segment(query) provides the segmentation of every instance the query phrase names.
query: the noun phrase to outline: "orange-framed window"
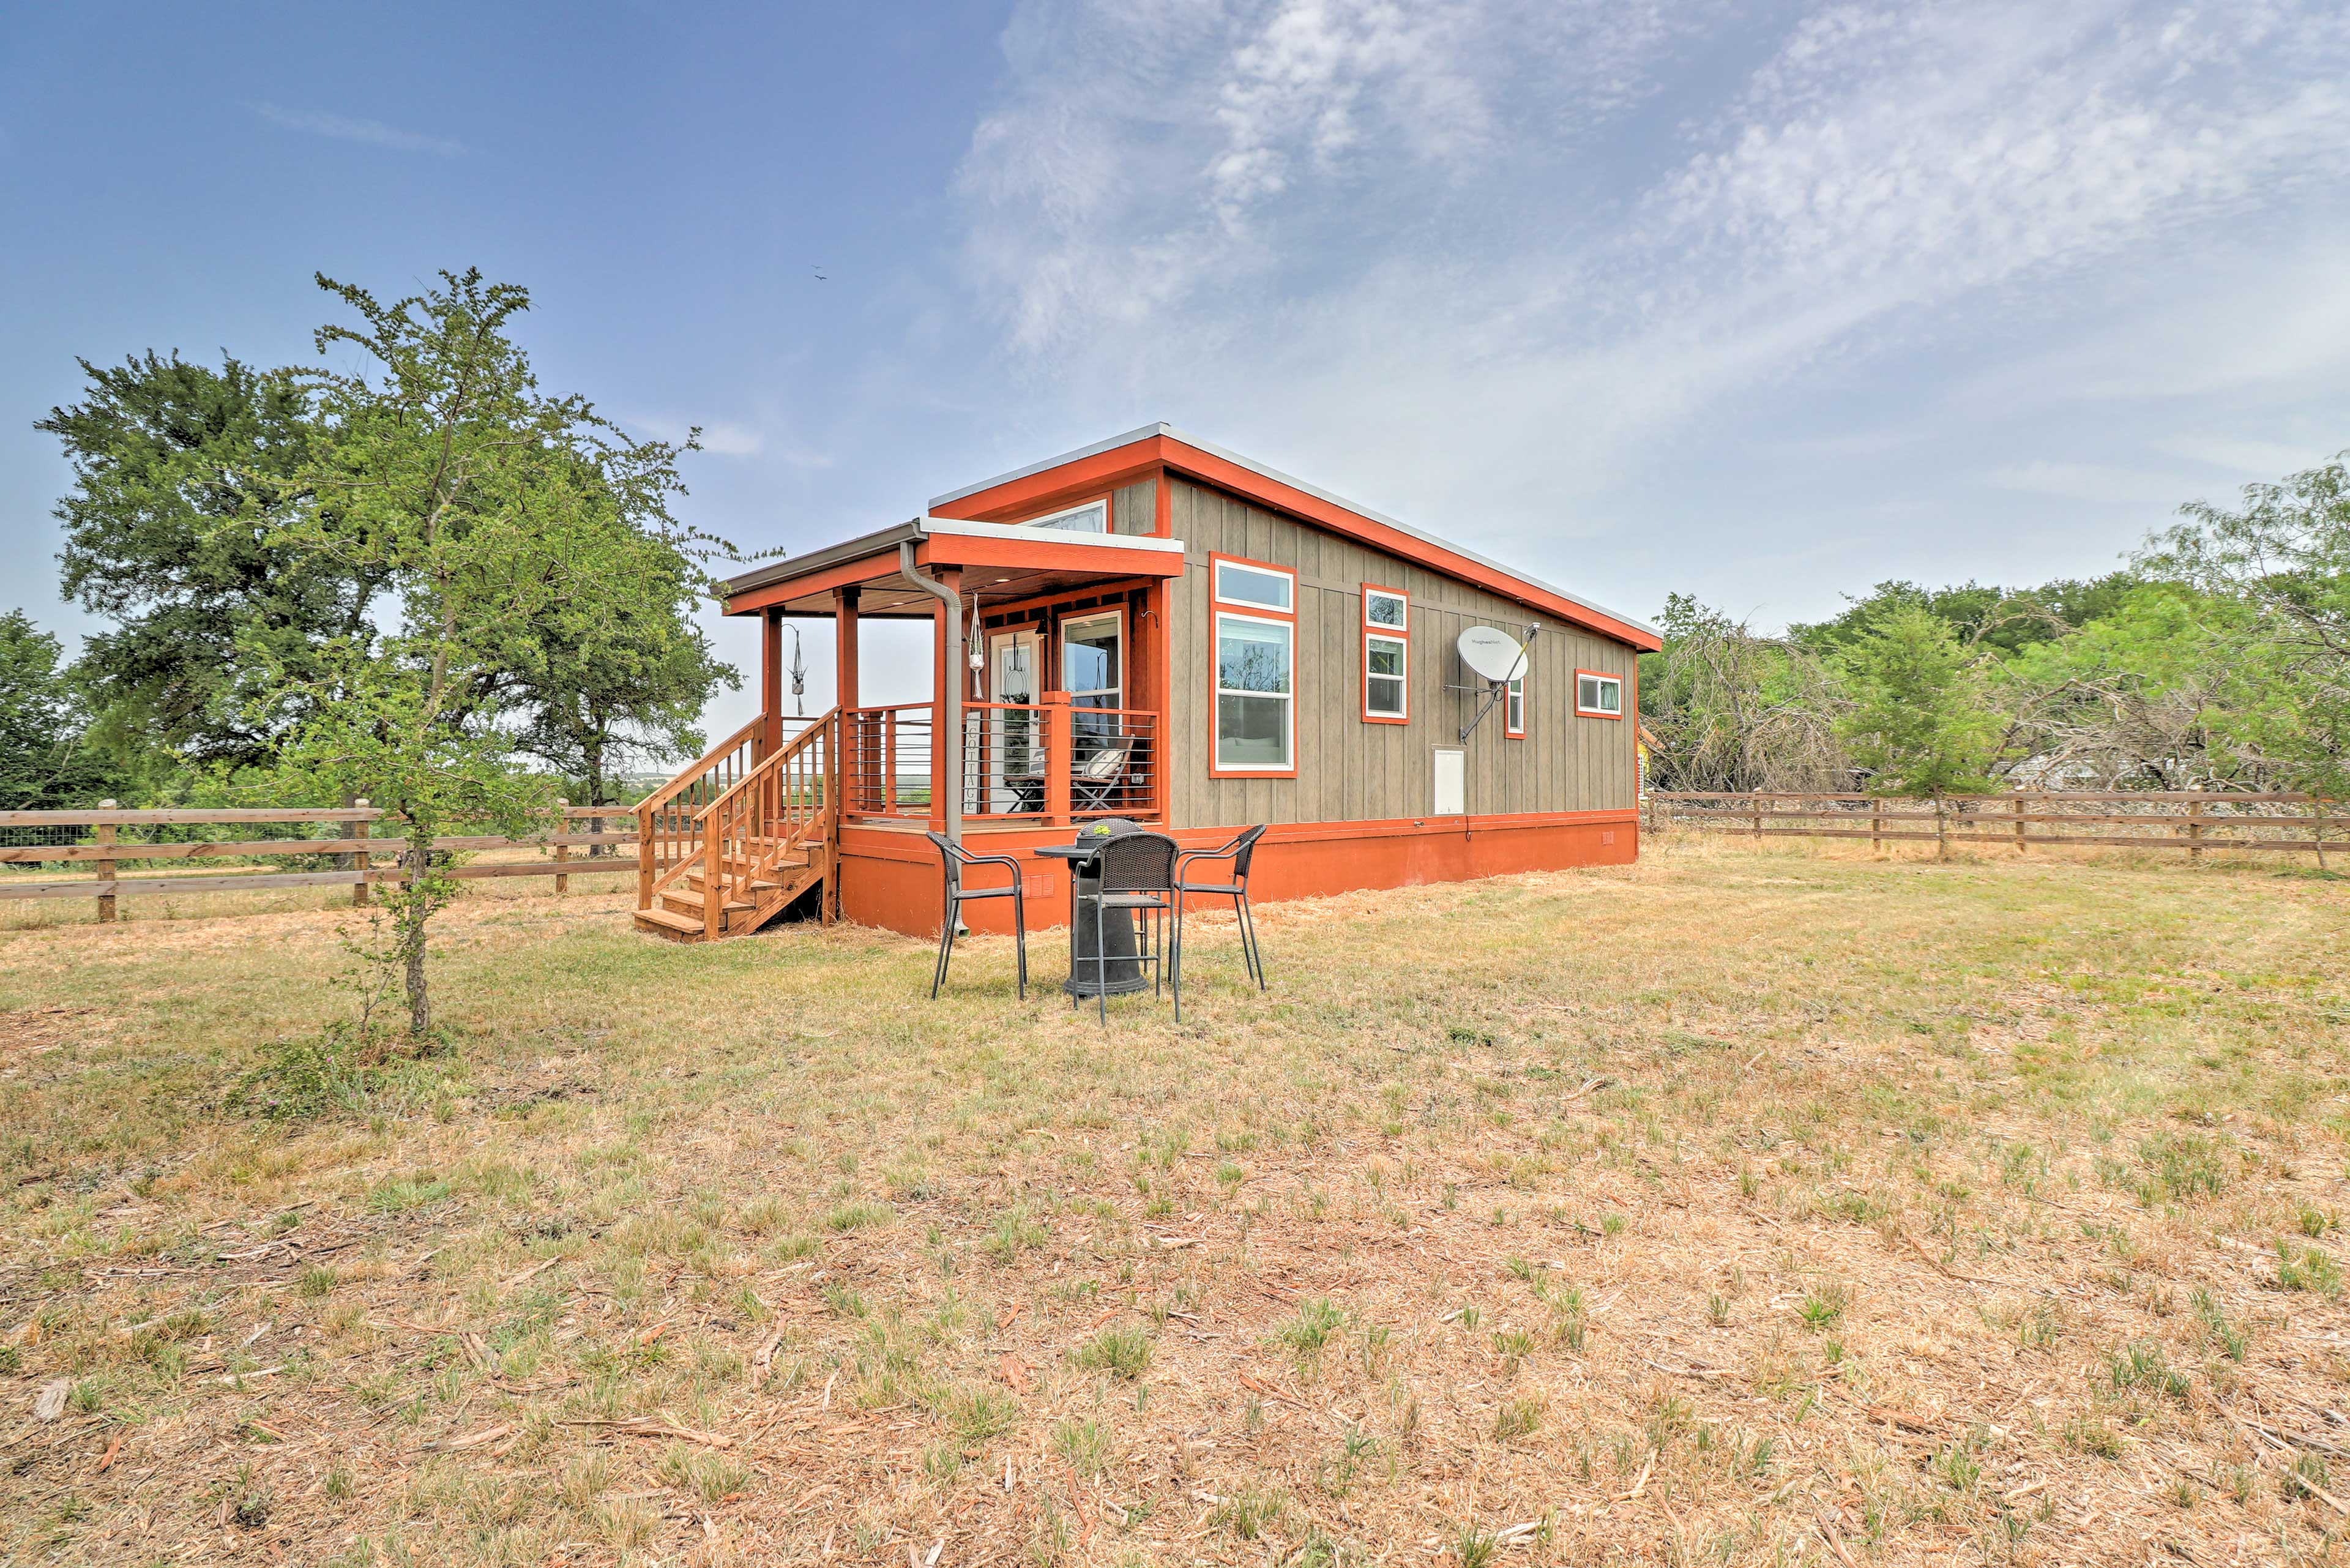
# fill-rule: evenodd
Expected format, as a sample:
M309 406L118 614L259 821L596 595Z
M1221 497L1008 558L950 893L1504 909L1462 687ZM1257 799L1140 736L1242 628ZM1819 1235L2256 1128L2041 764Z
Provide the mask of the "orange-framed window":
M1504 701L1504 733L1507 738L1523 739L1526 735L1525 677L1522 674L1507 681Z
M1409 597L1403 591L1367 583L1362 586L1363 652L1362 719L1367 722L1404 724L1409 721Z
M1215 644L1210 673L1211 776L1295 777L1296 576L1288 567L1211 553L1210 572Z
M1575 672L1575 711L1578 716L1620 720L1623 715L1623 681L1621 677L1605 672L1578 669Z

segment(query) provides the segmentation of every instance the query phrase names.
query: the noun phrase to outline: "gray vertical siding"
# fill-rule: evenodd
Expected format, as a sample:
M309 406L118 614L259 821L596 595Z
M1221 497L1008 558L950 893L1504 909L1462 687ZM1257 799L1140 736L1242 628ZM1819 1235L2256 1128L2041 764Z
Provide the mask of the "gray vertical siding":
M1120 535L1149 535L1156 526L1156 482L1145 480L1120 488L1113 493L1107 531Z
M1461 628L1476 624L1497 626L1518 637L1527 620L1544 620L1528 666L1526 738L1507 740L1498 705L1468 742L1468 806L1477 815L1630 807L1636 800L1634 721L1578 718L1574 711L1574 670L1582 667L1621 676L1629 705L1636 649L1561 624L1509 600L1206 487L1177 479L1171 499L1173 534L1186 543L1186 574L1171 584L1172 700L1169 715L1173 817L1177 826L1233 826L1260 822L1360 821L1424 816L1433 808L1433 749L1454 745L1478 699L1443 687L1470 680L1453 647ZM1296 779L1217 779L1210 776L1209 687L1213 625L1208 565L1210 552L1273 563L1297 572ZM1401 589L1410 597L1409 723L1365 723L1361 714L1360 588L1365 581Z

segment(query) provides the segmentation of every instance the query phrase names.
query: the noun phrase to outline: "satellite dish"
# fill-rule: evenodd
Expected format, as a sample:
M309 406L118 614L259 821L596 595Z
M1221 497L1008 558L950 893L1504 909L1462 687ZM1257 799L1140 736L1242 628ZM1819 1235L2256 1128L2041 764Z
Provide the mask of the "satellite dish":
M1471 626L1461 632L1456 645L1464 665L1488 682L1504 682L1519 673L1524 652L1520 644L1506 633L1492 627Z

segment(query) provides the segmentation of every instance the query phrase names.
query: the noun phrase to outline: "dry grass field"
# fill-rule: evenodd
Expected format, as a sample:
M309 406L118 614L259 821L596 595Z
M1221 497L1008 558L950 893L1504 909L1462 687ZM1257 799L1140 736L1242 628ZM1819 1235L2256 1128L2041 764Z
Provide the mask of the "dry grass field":
M2350 883L2265 866L1897 860L1684 839L1625 870L1534 876L1266 909L1272 996L1243 991L1228 924L1201 940L1185 1021L1128 999L1106 1033L1049 991L1014 1001L1006 942L966 949L949 1000L925 1001L929 948L870 930L796 929L701 949L637 939L616 895L495 888L447 917L439 974L458 1050L331 1116L276 1123L229 1109L228 1093L260 1054L343 1011L334 909L26 927L0 936L0 1560L30 1563L2242 1563L2335 1562L2350 1523L2350 1316L2342 1297L2350 1128Z

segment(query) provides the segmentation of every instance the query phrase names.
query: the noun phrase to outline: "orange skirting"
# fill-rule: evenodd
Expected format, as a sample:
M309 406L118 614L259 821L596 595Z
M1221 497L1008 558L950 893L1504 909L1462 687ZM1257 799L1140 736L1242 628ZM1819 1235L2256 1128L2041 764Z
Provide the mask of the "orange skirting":
M1486 817L1451 819L1275 825L1259 843L1254 858L1251 898L1257 904L1361 889L1403 887L1531 871L1632 863L1638 853L1638 813L1628 809ZM936 936L942 905L939 855L918 830L849 825L841 832L839 881L842 912L847 919L920 936ZM1035 846L1071 841L1072 828L986 827L966 825L965 846L972 853L1014 855L1022 865L1032 929L1064 925L1067 918L1068 877L1063 862L1033 857ZM1012 926L1008 899L965 905L965 919L977 930L1008 934ZM1229 841L1232 829L1183 829L1173 836L1188 848L1211 848ZM1001 867L979 867L969 876L972 887L1002 886Z

